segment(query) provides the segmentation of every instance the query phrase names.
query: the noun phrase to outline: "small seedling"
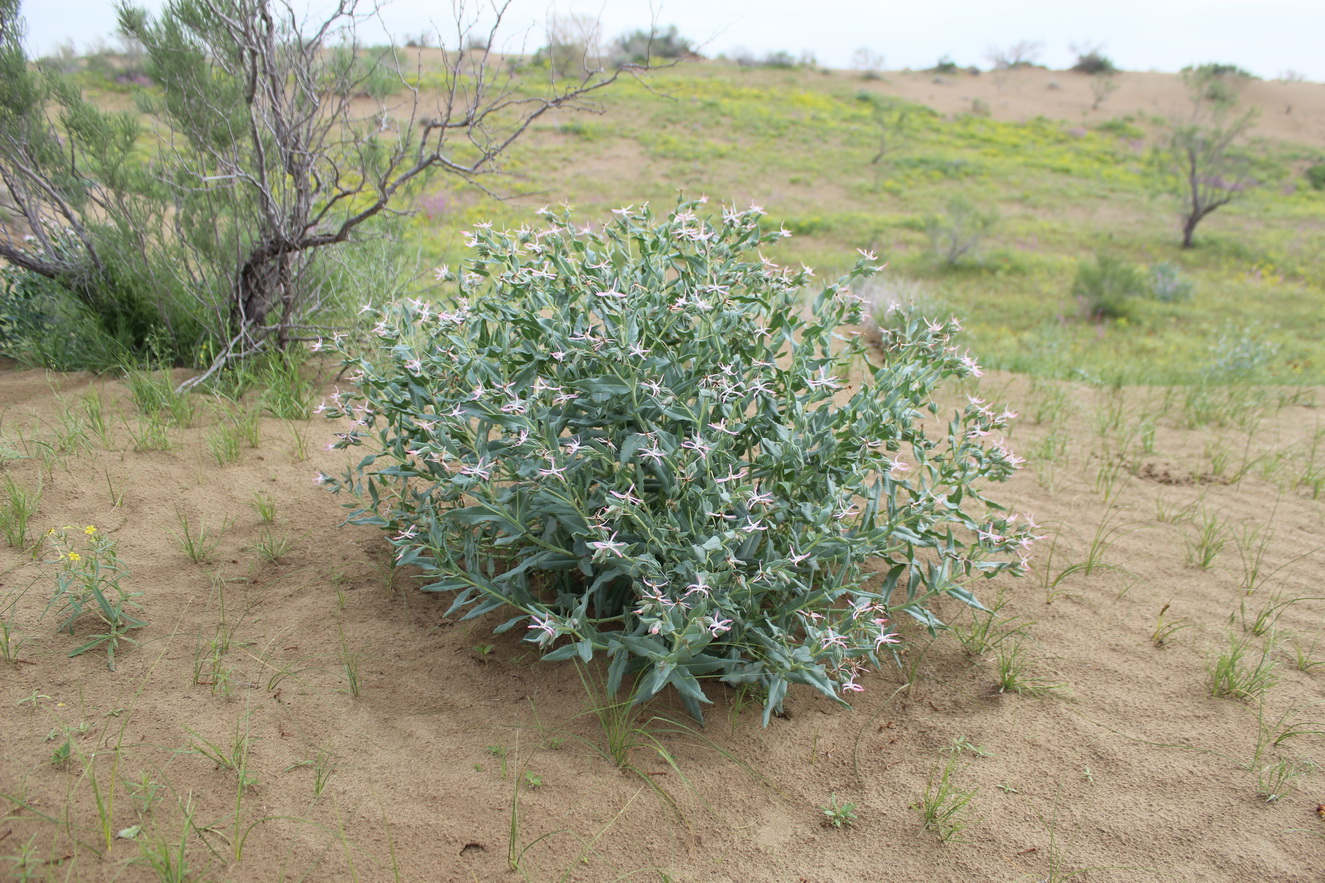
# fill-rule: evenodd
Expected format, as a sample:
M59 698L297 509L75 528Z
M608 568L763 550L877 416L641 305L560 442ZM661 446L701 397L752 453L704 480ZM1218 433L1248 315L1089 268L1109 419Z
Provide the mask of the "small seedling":
M1305 774L1315 771L1319 766L1312 761L1304 758L1294 758L1279 761L1262 768L1257 774L1257 793L1268 803L1276 802L1294 788L1293 780Z
M977 793L977 789L965 789L957 786L953 778L963 768L955 754L942 767L931 770L925 791L920 801L911 806L921 815L924 829L932 832L943 842L957 842L962 832L973 822L969 817L971 801Z
M537 788L543 786L543 780L537 773L531 770L524 770L523 781L525 786L531 788Z
M853 802L839 804L835 793L832 793L828 804L820 807L825 817L824 823L839 829L854 825L857 820L856 808L857 804Z
M1228 649L1214 658L1207 666L1209 678L1209 691L1212 696L1242 699L1256 699L1278 681L1273 672L1277 665L1272 657L1274 642L1268 639L1263 642L1258 658L1253 662L1248 656L1249 637L1230 634Z
M176 513L180 528L178 532L168 529L167 531L177 542L180 548L193 564L199 564L207 561L215 550L224 531L224 526L220 534L212 531L201 517L195 523L185 514L176 509Z
M500 763L500 774L503 779L506 777L507 769L507 757L509 750L505 745L494 744L484 747L487 752L498 759Z
M1151 642L1157 648L1163 648L1178 631L1188 627L1190 623L1185 619L1165 619L1172 602L1164 604L1157 616L1156 627L1151 636Z
M981 757L991 757L992 753L983 747L973 744L965 735L960 735L955 737L950 745L939 750L956 755L965 751L969 751Z
M262 524L270 526L275 523L276 513L276 503L270 495L254 490L252 505Z

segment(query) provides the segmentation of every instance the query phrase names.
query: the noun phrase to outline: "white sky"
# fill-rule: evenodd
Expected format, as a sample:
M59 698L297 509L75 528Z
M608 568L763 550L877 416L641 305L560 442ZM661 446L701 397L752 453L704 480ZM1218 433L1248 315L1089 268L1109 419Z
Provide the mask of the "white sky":
M512 0L505 28L506 50L534 49L542 43L541 25L552 10L598 17L608 38L656 20L661 27L673 24L711 55L743 48L757 55L782 49L796 55L808 50L827 66L846 67L855 49L864 47L883 56L887 69L930 67L944 54L961 64L988 68L988 48L1028 41L1044 45L1038 61L1055 68L1071 66L1071 45L1096 44L1122 69L1175 71L1186 65L1211 61L1235 64L1270 79L1290 70L1325 83L1325 2L1321 0L1112 0L1108 3L1085 3L1075 0L669 0ZM114 32L115 17L113 0L22 0L31 51L46 55L63 40L72 38L80 49ZM452 4L446 0L389 0L383 11L384 22L399 39L425 29L431 20L454 34ZM325 6L325 0L294 0L296 6ZM492 3L468 1L470 11L489 7ZM160 8L163 0L138 0L150 8Z

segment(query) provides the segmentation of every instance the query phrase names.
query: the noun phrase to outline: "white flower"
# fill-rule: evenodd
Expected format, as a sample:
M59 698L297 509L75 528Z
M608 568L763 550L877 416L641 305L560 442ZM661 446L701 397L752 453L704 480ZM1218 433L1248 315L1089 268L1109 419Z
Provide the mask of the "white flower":
M614 540L617 534L613 532L608 540L600 541L591 541L587 545L595 550L594 560L597 560L609 553L621 557L625 557L624 551L627 547L627 543Z
M720 619L712 616L709 620L708 630L713 637L717 637L731 630L732 619Z

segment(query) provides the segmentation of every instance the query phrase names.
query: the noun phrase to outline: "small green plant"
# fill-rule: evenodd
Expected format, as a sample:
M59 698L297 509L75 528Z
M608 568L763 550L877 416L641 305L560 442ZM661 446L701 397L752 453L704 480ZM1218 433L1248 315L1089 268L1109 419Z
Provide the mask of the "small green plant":
M151 869L156 879L162 883L184 883L192 879L187 847L190 836L194 831L192 795L183 800L177 799L180 822L178 833L167 837L162 823L158 822L152 826L152 835L136 838L139 845L139 855L136 862Z
M971 804L979 789L960 787L954 778L965 767L954 753L942 766L931 769L924 793L919 801L911 806L921 815L924 830L932 832L943 842L962 842L959 837L974 821L970 818Z
M1218 654L1208 663L1209 691L1212 696L1240 699L1257 699L1278 681L1274 673L1277 663L1273 658L1274 642L1268 638L1262 642L1259 655L1250 654L1250 637L1229 633L1227 650Z
M541 776L532 770L525 769L523 775L523 785L528 788L536 788L541 787L544 783Z
M21 487L15 483L12 476L6 475L3 491L5 496L0 501L0 529L9 547L26 551L28 544L28 528L31 518L36 514L42 494L42 483L39 476L36 486L29 490Z
M969 738L963 735L959 735L953 739L949 746L940 749L941 751L955 755L968 751L980 757L989 757L993 756L992 752L982 746L972 743Z
M362 652L352 648L345 634L343 625L337 625L341 643L339 658L346 677L349 694L356 699L361 695L361 684L359 670L363 656Z
M1129 318L1133 313L1133 301L1150 294L1150 286L1141 270L1115 256L1102 253L1096 255L1094 263L1084 262L1079 263L1072 291L1087 318L1094 320Z
M1000 617L1000 612L1006 604L1006 599L1000 594L995 604L987 611L969 610L969 625L956 622L949 623L948 628L968 656L976 657L984 655L1009 640L1022 637L1034 622L1023 616Z
M268 526L262 532L257 542L252 546L261 561L272 564L279 564L293 549L296 541L287 533L278 534Z
M224 530L219 533L212 531L200 516L195 524L187 515L176 509L176 515L180 527L178 531L167 529L167 531L176 541L189 560L195 564L200 564L209 560L219 543Z
M1150 291L1155 300L1164 303L1176 303L1190 301L1194 286L1191 280L1183 276L1177 266L1168 262L1161 262L1150 267Z
M1256 792L1268 803L1276 802L1292 789L1294 780L1307 773L1315 772L1319 767L1315 762L1304 758L1292 758L1278 761L1257 771Z
M235 426L230 421L223 421L203 436L206 446L217 466L222 467L239 462L240 458L240 438Z
M1205 570L1210 567L1229 539L1229 531L1225 517L1203 509L1195 522L1196 532L1184 536L1187 554L1187 565Z
M925 219L925 230L930 240L932 253L942 267L949 269L956 267L963 258L977 256L980 246L998 224L1000 217L998 211L981 209L965 197L955 197L946 204L944 213L931 215Z
M18 630L15 624L15 615L18 603L27 591L27 587L20 591L7 591L0 599L0 659L12 665L18 665L18 655L25 641L18 634Z
M309 768L313 770L314 776L313 790L315 802L319 800L338 768L339 756L329 747L318 746L315 750L312 758L300 761L286 768L286 772L299 768Z
M115 541L105 532L89 525L82 529L67 527L49 530L46 540L55 557L47 562L57 566L57 589L46 611L54 607L63 619L57 630L73 635L76 621L86 612L93 612L104 631L93 635L89 641L69 653L75 656L104 646L109 669L115 670L115 655L121 642L138 643L127 634L148 624L129 612L142 609L136 600L142 593L130 593L120 584L130 576L118 557Z
M1166 646L1177 632L1192 625L1189 621L1183 618L1173 619L1166 618L1171 606L1171 602L1164 604L1157 617L1156 626L1151 636L1151 642L1157 649Z
M846 826L853 826L857 820L856 808L857 804L853 802L848 802L839 804L835 793L831 793L829 803L820 807L825 817L824 824L840 829Z
M507 757L509 753L507 746L496 744L492 744L485 747L485 751L490 755L498 759L500 766L500 773L502 779L506 778L507 770Z
M138 780L130 780L126 782L130 798L140 818L150 814L163 797L162 791L164 787L157 778L143 770Z
M1041 696L1064 689L1066 684L1045 678L1034 673L1034 667L1029 657L1023 650L1023 641L1019 639L1013 642L1004 644L996 648L994 660L996 685L999 693L1012 692L1022 695Z
M269 526L275 524L276 514L276 504L271 495L255 490L253 494L252 505L262 524Z

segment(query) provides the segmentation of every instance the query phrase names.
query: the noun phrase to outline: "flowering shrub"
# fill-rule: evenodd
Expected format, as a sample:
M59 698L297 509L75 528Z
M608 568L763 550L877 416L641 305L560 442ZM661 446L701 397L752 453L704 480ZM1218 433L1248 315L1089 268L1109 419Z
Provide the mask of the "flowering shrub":
M956 322L914 319L883 329L883 348L873 353L849 327L861 321L862 301L849 286L874 271L867 254L845 278L822 289L805 318L800 292L813 273L750 257L783 234L761 232L757 207L705 220L689 202L659 220L646 209L621 208L601 233L574 227L569 218L545 211L546 227L504 233L480 228L470 240L476 256L459 280L463 299L450 311L419 300L389 305L376 314L377 354L346 359L359 391L331 396L330 413L354 421L337 446L369 449L342 479L317 479L359 498L350 520L388 531L399 563L423 568L428 590L454 593L453 609L472 617L505 607L515 611L496 631L522 626L549 660L606 656L610 691L634 674L641 701L672 685L698 718L706 678L763 688L765 723L795 682L833 698L862 689L857 680L897 638L889 619L901 609L932 628L942 625L925 606L941 593L978 605L966 585L973 576L1022 569L1032 526L987 504L977 489L982 480L1004 480L1020 462L1000 443L985 443L1009 418L974 400L933 438L921 422L940 426L931 396L944 378L980 373L976 363L953 344Z

